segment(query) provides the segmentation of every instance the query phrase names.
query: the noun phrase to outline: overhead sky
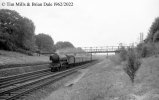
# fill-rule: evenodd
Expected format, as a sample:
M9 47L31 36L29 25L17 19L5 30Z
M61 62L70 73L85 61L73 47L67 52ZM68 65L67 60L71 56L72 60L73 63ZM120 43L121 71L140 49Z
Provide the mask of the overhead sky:
M110 45L114 46L119 45L119 43L129 44L135 42L139 42L139 33L143 32L145 38L151 25L155 18L159 16L159 0L0 0L0 9L8 9L15 10L20 13L20 15L24 16L30 19L35 23L36 29L35 34L43 33L48 34L52 37L55 43L58 41L69 41L77 47L94 46L105 46ZM54 4L54 2L73 2L73 6L43 6L45 5L39 6L19 6L15 5L10 7L10 3L17 3L15 2L33 3L31 2L37 3L41 3L45 2ZM8 1L8 6L7 4Z

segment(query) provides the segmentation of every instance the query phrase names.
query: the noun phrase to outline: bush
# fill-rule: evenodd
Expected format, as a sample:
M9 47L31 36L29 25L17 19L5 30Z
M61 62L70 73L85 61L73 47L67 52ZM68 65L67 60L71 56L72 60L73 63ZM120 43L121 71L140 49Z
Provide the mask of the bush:
M125 47L121 47L120 50L119 54L121 61L125 61L127 58L127 51Z
M142 57L146 57L149 53L147 52L149 52L147 46L143 46L143 48L142 48L140 56Z
M148 56L149 54L148 47L144 44L139 44L137 47L137 51L140 57L144 57L143 58Z
M18 52L31 56L33 56L33 52L28 50L24 50L24 49L19 48L14 51Z
M132 82L134 82L134 79L136 71L138 70L141 64L140 59L139 61L139 57L135 50L136 49L130 48L127 53L126 67L124 69L125 71L129 76Z
M141 58L142 57L145 58L143 57L148 57L153 55L157 55L159 51L159 47L158 43L148 43L144 44L139 44L137 47L137 51Z

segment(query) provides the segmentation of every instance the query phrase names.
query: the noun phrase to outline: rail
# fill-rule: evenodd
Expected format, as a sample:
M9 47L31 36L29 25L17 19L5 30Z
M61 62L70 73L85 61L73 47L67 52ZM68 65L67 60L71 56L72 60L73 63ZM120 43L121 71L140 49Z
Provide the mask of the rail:
M22 84L20 84L12 88L11 88L4 90L1 89L0 94L0 100L2 99L5 100L12 100L25 94L32 91L42 87L43 86L47 85L53 82L54 81L55 81L67 76L68 75L78 70L79 69L87 67L98 62L99 61L92 61L94 62L89 61L92 63L88 63L78 67L74 67L70 69L60 72L54 73L55 74L50 74L41 78L27 82L26 82Z

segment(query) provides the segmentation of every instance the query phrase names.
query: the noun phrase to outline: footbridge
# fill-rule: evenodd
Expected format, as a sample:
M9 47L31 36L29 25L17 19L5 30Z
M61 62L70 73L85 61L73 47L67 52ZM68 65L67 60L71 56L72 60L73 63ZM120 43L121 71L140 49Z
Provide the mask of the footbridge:
M85 54L86 53L91 56L91 60L92 58L92 54L100 53L104 53L107 54L107 58L108 56L108 54L111 53L119 53L121 49L121 47L127 48L126 49L130 47L131 46L100 46L98 47L78 47L77 51L69 51L61 52L61 54L75 54L73 55L80 54ZM39 53L42 54L49 55L54 53Z
M116 53L120 52L121 49L121 46L103 46L99 47L80 47L84 52L89 53ZM122 46L122 47L127 48L130 46Z
M91 58L92 60L92 54L95 53L93 54L100 53L105 53L107 56L108 58L108 54L111 53L119 53L122 47L126 48L126 49L130 47L131 46L102 46L98 47L78 47L81 48L84 53L90 53ZM79 52L77 53L81 53L83 52Z

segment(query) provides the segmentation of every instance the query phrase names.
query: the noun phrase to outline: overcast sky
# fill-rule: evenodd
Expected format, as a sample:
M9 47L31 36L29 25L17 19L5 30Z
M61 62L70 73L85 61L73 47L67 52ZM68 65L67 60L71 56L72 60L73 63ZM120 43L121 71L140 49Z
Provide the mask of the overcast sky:
M133 42L138 42L139 38L139 32L143 32L145 38L151 25L155 18L159 16L159 0L0 0L0 8L2 9L6 8L15 10L23 16L27 17L33 21L36 27L35 34L43 33L48 34L52 37L55 43L58 41L69 41L77 47L92 46L105 46L110 45L115 46L120 43L129 44ZM46 2L73 2L74 5L70 7L50 6L31 7L24 6L20 7L16 6L2 6L2 3L12 2L17 2L22 1L26 3L28 2L32 3L33 2L41 3Z

